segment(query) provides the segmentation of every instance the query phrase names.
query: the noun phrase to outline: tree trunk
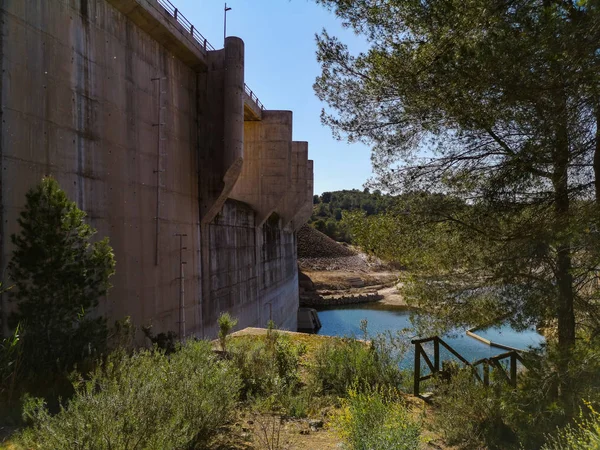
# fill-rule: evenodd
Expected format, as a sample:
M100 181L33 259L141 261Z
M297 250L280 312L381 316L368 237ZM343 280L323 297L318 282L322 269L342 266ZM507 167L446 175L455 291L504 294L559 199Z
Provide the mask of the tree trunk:
M571 240L568 229L569 224L570 202L568 188L568 175L569 153L567 130L566 126L561 126L557 136L557 143L554 155L554 164L553 185L555 193L555 228L557 242L556 277L558 291L556 312L558 321L558 331L559 347L566 356L570 354L572 347L575 343L575 325L573 279L571 272L572 265L571 260Z
M594 177L595 197L597 205L600 205L600 98L596 97L594 106L596 123L595 142L594 158L593 161Z
M556 312L558 326L559 370L559 396L565 409L565 413L569 416L574 412L575 404L573 385L574 381L570 375L569 366L572 356L576 337L573 278L571 271L572 267L572 257L571 238L569 230L570 203L568 185L569 147L566 113L566 101L561 105L558 123L553 160L554 169L552 179L555 197L554 210L555 214L554 223L555 248L557 252L555 274L557 287Z

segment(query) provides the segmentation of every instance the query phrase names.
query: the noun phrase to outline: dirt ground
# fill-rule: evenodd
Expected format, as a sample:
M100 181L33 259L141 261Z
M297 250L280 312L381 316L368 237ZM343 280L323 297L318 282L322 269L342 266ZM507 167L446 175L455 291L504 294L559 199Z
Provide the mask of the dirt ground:
M324 295L328 295L332 293L355 294L359 294L369 292L376 292L384 298L377 301L376 304L391 306L406 306L406 302L400 294L398 290L398 271L376 271L365 273L359 273L344 271L324 271L304 270L303 273L307 275L312 281L317 292ZM360 288L353 287L351 280L356 278L360 278L365 286Z
M366 288L373 287L386 287L393 286L397 280L397 272L391 271L376 271L364 273L362 272L358 273L341 270L330 270L326 271L314 270L303 270L302 272L312 279L316 290L347 290L352 289L351 279L360 278L364 283Z
M309 419L283 420L277 416L255 414L251 412L241 412L237 422L220 438L220 440L212 449L217 450L339 450L342 446L342 442L337 433L330 425L326 419L322 427L310 429ZM440 438L426 429L422 433L423 450L455 450L455 448L446 446ZM415 416L422 417L427 415L427 406L420 399L409 400ZM423 422L427 423L427 418L425 417Z
M393 306L406 306L406 302L398 290L398 285L394 284L393 286L378 290L378 293L384 298L376 302L379 304Z
M342 448L342 442L336 430L331 427L331 415L339 413L335 406L326 406L305 419L292 419L282 420L278 415L263 414L247 409L240 410L234 423L229 426L226 431L219 436L218 441L210 449L215 450L336 450ZM422 450L454 450L445 445L440 437L428 429L431 416L431 406L422 400L406 394L405 402L415 418L423 421L424 427L422 436L423 442ZM302 358L301 365L305 366L311 364L312 355L325 340L333 338L325 336L287 331L278 331L290 336L295 342L300 342L306 346L307 352ZM260 339L267 335L267 329L249 327L231 334L230 339ZM322 426L311 427L311 420L322 421Z

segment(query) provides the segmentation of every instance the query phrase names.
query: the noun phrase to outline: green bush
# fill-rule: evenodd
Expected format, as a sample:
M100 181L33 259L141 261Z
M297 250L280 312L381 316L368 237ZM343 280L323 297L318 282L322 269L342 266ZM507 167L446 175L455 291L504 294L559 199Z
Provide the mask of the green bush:
M401 341L389 335L380 335L367 342L351 338L331 339L325 341L317 351L311 373L317 387L321 393L344 396L352 386L364 387L387 386L399 388L402 384L404 374L398 367L404 353L404 347Z
M345 449L352 450L365 450L369 449L386 450L417 450L420 446L421 425L411 417L393 389L372 389L368 388L361 392L355 389L350 389L346 398L342 399L342 405L341 412L334 417L333 422L334 427L339 433L343 440Z
M287 336L272 330L267 340L259 339L238 339L231 341L229 351L233 365L239 369L242 380L242 387L241 396L244 400L294 392L299 388L299 358L306 351L303 345L295 343Z
M438 383L435 393L435 401L437 409L433 417L433 425L436 430L441 433L447 443L454 445L458 444L468 448L477 448L504 449L511 448L517 444L517 439L515 433L506 423L506 413L503 402L503 397L510 392L507 384L499 380L488 388L476 381L471 369L461 369L452 375L451 380Z
M588 399L592 407L596 408L600 402L600 349L598 341L587 340L584 336L574 347L568 365L561 363L561 355L555 345L547 346L545 353L537 356L527 355L526 363L529 370L519 373L519 388L502 397L503 414L506 422L515 432L524 448L535 449L543 446L548 435L572 422L576 417L581 408L587 409L580 399ZM569 388L569 395L565 395L561 390L565 379L575 380ZM570 372L565 376L564 370Z
M4 402L10 404L18 382L21 371L22 359L23 359L22 342L20 338L21 327L17 326L11 335L6 338L0 339L0 405Z
M229 356L234 366L240 371L242 382L241 398L251 404L253 408L266 413L276 413L289 417L306 417L322 403L315 395L315 390L310 386L304 385L300 378L300 358L306 351L306 347L302 344L295 343L289 336L280 333L270 328L265 339L249 339L243 338L232 340L229 346Z
M231 330L236 326L238 322L237 318L233 318L228 312L225 312L220 314L218 318L218 325L219 329L218 336L222 351L226 352L227 337Z
M547 444L542 448L545 450L600 450L600 413L594 410L592 406L588 403L587 408L587 415L582 412L575 426L568 426L559 431L556 436L549 438Z
M229 362L216 360L208 342L189 342L178 351L168 357L158 351L141 351L132 355L114 354L86 380L74 380L75 396L52 417L41 399L29 399L24 408L24 418L32 423L20 436L18 441L27 448L129 449L138 448L158 449L169 448L202 448L225 422L231 418L237 401L240 385L239 375Z
M519 371L517 389L511 389L494 370L492 380L497 382L485 389L474 377L470 370L461 370L448 382L437 382L435 400L438 407L434 416L434 425L450 444L456 444L494 449L508 449L512 448L539 449L544 445L549 434L556 432L557 428L564 429L574 437L575 428L563 428L571 422L582 403L572 401L577 398L591 399L590 407L594 407L600 399L600 353L597 343L588 340L577 344L568 366L569 376L563 377L564 365L560 363L560 354L553 345L549 345L544 353L536 354L531 352L523 355L527 370ZM561 379L576 379L569 396L560 395Z

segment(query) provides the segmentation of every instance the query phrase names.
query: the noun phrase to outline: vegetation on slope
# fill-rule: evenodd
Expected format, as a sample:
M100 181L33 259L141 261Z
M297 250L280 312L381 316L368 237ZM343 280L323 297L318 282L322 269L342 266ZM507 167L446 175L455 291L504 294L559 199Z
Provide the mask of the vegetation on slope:
M350 243L352 242L352 237L348 229L342 222L342 217L344 212L353 211L363 211L367 216L380 214L386 212L395 202L394 197L383 194L378 190L372 192L367 188L362 191L354 189L329 192L325 192L320 195L315 195L313 201L313 213L308 223L319 231L325 234L336 241Z

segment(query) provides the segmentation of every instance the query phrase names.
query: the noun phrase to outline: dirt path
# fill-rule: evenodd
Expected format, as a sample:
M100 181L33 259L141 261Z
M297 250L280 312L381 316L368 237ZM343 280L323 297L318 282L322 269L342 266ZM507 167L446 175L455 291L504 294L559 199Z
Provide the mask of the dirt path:
M393 306L407 306L405 299L401 295L398 290L398 285L394 285L394 286L378 290L378 293L384 298L376 302L379 304Z

